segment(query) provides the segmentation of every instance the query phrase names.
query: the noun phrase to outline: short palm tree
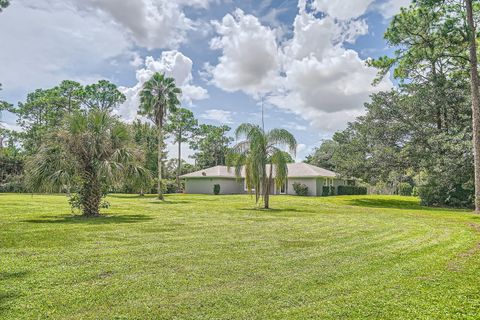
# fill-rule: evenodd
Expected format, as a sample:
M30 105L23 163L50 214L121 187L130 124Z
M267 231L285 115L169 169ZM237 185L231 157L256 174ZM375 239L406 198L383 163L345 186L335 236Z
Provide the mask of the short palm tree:
M265 210L269 208L269 196L271 192L271 183L275 182L276 186L280 187L286 182L288 170L287 165L289 158L285 152L279 148L286 146L290 153L294 155L296 150L297 144L296 140L292 134L286 130L282 129L274 129L268 132L256 125L245 123L239 126L235 132L237 140L244 139L236 144L233 148L227 159L227 165L230 167L235 167L235 173L238 178L244 168L247 189L251 192L252 188L255 191L256 203L263 197L264 206ZM275 175L273 178L273 170L275 170Z
M164 124L167 113L175 111L180 102L178 96L182 92L176 86L173 78L166 77L165 74L155 73L144 85L140 95L141 100L140 103L139 114L145 116L153 122L157 128L158 142L158 155L157 159L158 177L157 187L158 191L158 199L164 200L162 188L162 157L163 159L162 151L164 136Z
M27 169L30 186L37 191L58 192L64 190L77 192L78 196L76 201L84 216L90 217L99 215L103 197L109 189L135 176L144 176L148 178L148 173L139 164L142 156L134 146L128 127L106 111L94 109L89 111L78 111L66 117L60 127L52 133L39 150L27 163Z

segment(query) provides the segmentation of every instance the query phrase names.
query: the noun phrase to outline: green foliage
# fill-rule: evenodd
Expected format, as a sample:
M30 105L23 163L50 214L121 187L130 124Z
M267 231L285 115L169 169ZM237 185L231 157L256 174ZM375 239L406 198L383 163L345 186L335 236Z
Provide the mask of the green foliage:
M322 189L322 196L331 196L335 195L335 187L333 186L323 186Z
M83 208L83 204L85 201L85 199L82 199L82 195L83 194L79 193L68 194L68 202L71 208L72 212L72 213L78 210L79 211L81 212ZM99 206L100 209L106 209L110 208L110 203L105 199L106 195L107 194L103 194L102 199Z
M413 187L410 183L406 182L403 182L398 185L398 194L404 196L411 196L413 191Z
M421 200L422 205L431 206L444 206L466 208L473 208L474 190L473 179L469 179L468 181L463 183L461 178L453 176L447 176L446 174L438 172L432 172L428 173L422 173L418 179L418 194Z
M360 186L342 186L342 185L337 187L337 194L340 195L366 195L368 191L367 188L368 187Z
M307 196L308 194L308 186L305 185L305 184L297 182L296 182L292 184L296 195L301 196Z
M100 80L98 83L90 85L86 85L82 93L82 103L88 108L93 109L97 109L103 111L111 111L126 100L126 98L117 88L114 84L108 81L104 80Z
M190 148L196 152L191 157L195 160L196 168L202 169L218 165L226 165L226 158L229 151L229 146L233 139L233 138L226 135L232 129L226 125L218 126L202 124L196 130L189 143Z
M218 184L214 184L213 189L213 193L216 195L220 194L220 185Z
M144 83L140 96L140 105L138 114L146 117L152 121L155 124L157 131L157 190L159 199L163 200L162 176L163 164L164 130L164 122L167 115L169 113L175 112L180 102L178 97L181 93L181 91L175 84L175 80L162 74L157 72L149 80Z
M0 12L4 11L2 10L9 6L10 2L9 0L0 0Z
M246 186L248 191L254 190L257 205L262 196L265 209L269 208L270 187L272 180L279 189L286 182L287 176L287 166L288 160L285 156L285 152L278 147L287 147L290 153L295 154L297 143L293 135L284 129L276 129L266 132L257 125L245 123L239 126L236 131L236 137L238 142L233 148L227 159L227 165L235 167L235 175L240 178L243 168L245 171L245 180ZM275 175L273 179L273 171L275 167Z
M331 140L324 140L320 146L314 149L313 153L307 156L304 162L313 165L330 170L335 170L335 154L338 147L338 142Z
M65 118L59 127L45 141L40 147L38 152L27 160L27 176L30 188L35 191L59 192L64 191L78 193L78 201L73 201L74 205L79 201L82 213L86 216L97 216L102 205L102 199L109 189L115 186L119 186L125 179L134 179L138 176L144 179L148 179L148 172L139 165L141 156L133 145L130 132L127 126L106 111L92 109L88 111L78 111Z

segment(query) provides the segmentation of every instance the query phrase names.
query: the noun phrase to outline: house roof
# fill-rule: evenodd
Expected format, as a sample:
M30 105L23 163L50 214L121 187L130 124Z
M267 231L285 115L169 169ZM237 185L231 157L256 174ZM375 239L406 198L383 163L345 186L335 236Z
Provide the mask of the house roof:
M288 177L294 177L298 178L307 177L336 177L336 173L326 169L315 166L305 163L291 163L287 164L288 172ZM236 178L234 168L229 168L226 166L216 166L214 167L208 168L180 176L180 178L214 178L212 177L221 178ZM244 170L242 170L241 178L245 176ZM274 174L275 176L275 169Z

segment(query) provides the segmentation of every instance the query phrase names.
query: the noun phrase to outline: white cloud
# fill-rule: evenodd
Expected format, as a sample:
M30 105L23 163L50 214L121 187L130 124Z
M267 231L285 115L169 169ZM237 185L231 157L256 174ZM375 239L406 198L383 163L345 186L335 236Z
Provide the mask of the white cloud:
M408 7L411 4L412 0L386 0L385 2L379 3L376 5L376 9L387 19L392 17L396 14L400 12L400 8L404 7Z
M180 0L176 1L162 0L69 0L79 9L85 11L89 14L94 14L100 16L105 20L112 20L116 22L133 40L138 46L145 47L149 49L160 48L176 48L182 43L186 41L187 32L195 29L195 22L188 18L184 12L184 7L208 8L209 0L196 0L192 1Z
M327 10L330 15L319 16L307 10L307 2L300 0L299 5L299 12L294 21L293 28L293 37L279 44L273 44L273 31L259 23L255 17L236 12L235 17L228 15L224 17L221 24L216 21L217 31L220 35L214 43L213 48L223 48L223 53L218 64L207 69L213 76L214 84L227 91L241 90L256 98L259 92L268 90L267 101L274 106L300 116L322 131L331 132L343 128L348 121L352 120L363 112L363 104L369 100L369 95L380 90L388 89L392 85L388 79L375 88L371 84L376 75L377 70L366 65L366 61L361 59L356 51L345 48L344 43L354 43L358 37L367 33L368 27L365 21L356 19L340 20L336 18L355 18L365 12L372 1L362 1L362 5L357 14L335 11L341 9L332 3L324 1L317 1L315 9ZM253 56L265 69L243 67L249 64ZM264 55L248 54L254 44L262 50ZM245 24L256 26L252 28L243 27ZM269 37L260 41L270 31ZM264 61L275 61L269 65Z
M130 45L114 23L101 21L94 17L78 15L67 6L60 3L51 8L36 7L27 2L14 1L11 6L0 15L0 36L2 48L0 52L0 80L3 84L4 95L20 97L27 92L39 87L49 87L58 84L61 80L68 79L76 80L83 83L90 83L102 78L101 74L102 68L106 68L110 60L123 55L128 56Z
M348 20L354 18L359 17L365 13L370 5L375 1L373 0L335 0L315 0L312 2L312 6L315 10L326 13L332 17L340 19ZM306 0L301 0L299 6L304 6L302 2L306 3ZM396 1L398 0L391 0Z
M137 84L132 87L120 87L119 90L123 92L127 98L124 104L120 106L118 113L127 120L133 120L136 116L140 99L139 95L145 82L149 80L153 74L157 72L164 73L169 77L173 77L177 86L182 89L182 100L187 103L191 103L193 100L208 99L208 93L206 89L192 84L193 77L191 72L193 63L192 60L178 51L174 50L172 51L166 51L162 52L161 57L157 60L150 56L145 58L144 67L137 70L136 73Z
M238 9L232 14L228 14L220 21L216 21L212 22L219 36L211 40L211 48L217 50L221 50L222 54L217 65L209 68L207 68L212 77L212 82L217 86L226 91L234 91L241 90L249 94L256 94L266 91L271 90L274 80L277 76L280 64L275 32L271 29L260 24L259 20L255 17L251 15L245 15L242 10Z
M233 123L233 117L232 119L233 113L231 112L226 110L216 109L210 109L205 111L206 112L199 116L204 119L213 120L222 123L229 124Z

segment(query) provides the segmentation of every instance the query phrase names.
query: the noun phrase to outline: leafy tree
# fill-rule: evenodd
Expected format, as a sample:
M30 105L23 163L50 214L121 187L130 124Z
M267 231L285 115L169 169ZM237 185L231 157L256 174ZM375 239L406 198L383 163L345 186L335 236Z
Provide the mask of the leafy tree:
M177 143L178 147L178 151L176 180L179 191L181 187L179 176L181 175L182 168L181 155L181 146L182 142L186 142L190 140L197 129L198 123L193 114L190 110L183 108L178 108L177 110L170 114L166 128L166 131L172 135L174 139L174 143Z
M37 153L27 161L29 183L33 190L48 191L72 190L79 193L70 199L76 203L86 217L99 216L103 198L111 187L120 183L123 179L138 176L146 176L146 171L138 165L140 156L137 149L133 147L131 136L127 126L104 110L93 109L88 111L78 111L66 117L55 131L42 144Z
M158 182L157 180L158 197L160 200L164 200L162 188L162 147L164 139L164 124L167 113L175 111L179 102L178 96L181 92L181 90L175 86L174 79L167 77L163 74L155 73L150 80L145 83L141 92L141 101L139 110L139 114L145 116L153 122L157 129L158 142L157 147L158 152L157 165L159 169L158 172Z
M479 134L480 126L480 95L479 88L480 82L478 73L476 29L473 14L473 9L472 0L465 0L465 4L467 20L467 29L469 49L470 75L471 98L472 104L472 119L473 141L474 162L475 174L474 173L475 181L475 209L476 213L480 214L480 132Z
M332 140L324 140L322 144L313 151L313 153L307 156L304 162L320 167L330 170L335 170L335 164L333 158L335 154L336 150L338 146L338 143Z
M438 181L447 180L440 177L441 172L447 172L450 165L446 155L446 150L455 150L451 140L463 143L467 139L474 139L470 146L474 152L476 159L480 158L480 135L477 135L480 119L478 100L478 73L476 69L476 32L473 21L478 18L479 8L478 4L473 5L471 0L417 0L407 9L402 9L401 13L394 17L385 35L388 44L397 49L392 57L385 57L372 61L372 65L379 68L379 79L393 69L394 76L402 82L415 87L415 96L424 99L420 104L424 113L435 119L435 128L426 127L427 134L421 139L436 149L430 153L430 158L422 157L421 166ZM470 122L468 126L472 131L469 135L464 132L464 127L458 126L464 113L464 104L449 103L452 99L449 84L454 83L454 88L461 87L466 80L470 73L470 97L462 96L471 100ZM480 161L474 161L475 180L477 197L476 206L478 212L480 205ZM465 183L457 183L450 190L470 190ZM447 203L451 192L443 194L443 203ZM470 159L464 154L459 157L467 161L466 165L470 167ZM468 179L469 174L457 174L456 178ZM420 150L419 143L413 150ZM424 181L434 181L431 179L420 179ZM412 148L416 145L409 143ZM415 162L415 158L408 158Z
M257 204L261 196L263 199L265 209L269 209L269 196L271 192L271 183L275 182L278 187L284 184L287 178L287 166L288 160L280 147L287 147L290 153L295 154L297 143L293 135L284 129L274 129L268 132L256 125L245 123L237 127L236 134L237 140L244 139L236 144L229 155L227 162L229 166L234 166L236 176L240 177L242 169L245 168L245 178L248 191L254 189ZM275 177L273 180L273 171L275 168ZM267 170L267 163L269 165Z
M229 151L229 146L233 139L225 134L230 131L231 127L225 125L217 126L202 124L199 127L194 136L190 141L190 148L196 151L192 157L195 161L195 164L198 169L202 169L218 165L225 165L226 161L226 157Z
M94 108L105 111L110 111L117 106L125 101L126 97L117 89L117 86L110 82L105 80L100 80L98 83L85 86L82 96L82 103L88 108Z
M4 11L2 10L9 6L10 2L9 0L0 0L0 12Z

